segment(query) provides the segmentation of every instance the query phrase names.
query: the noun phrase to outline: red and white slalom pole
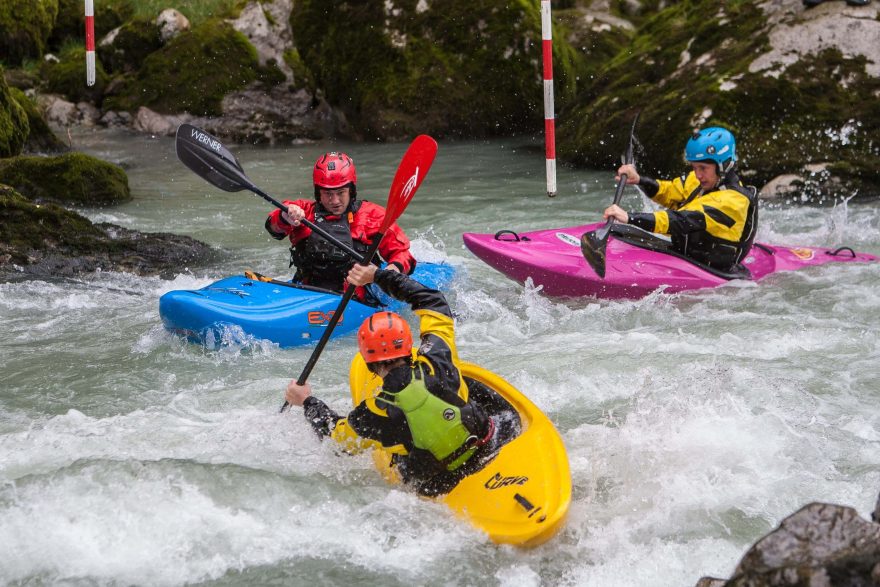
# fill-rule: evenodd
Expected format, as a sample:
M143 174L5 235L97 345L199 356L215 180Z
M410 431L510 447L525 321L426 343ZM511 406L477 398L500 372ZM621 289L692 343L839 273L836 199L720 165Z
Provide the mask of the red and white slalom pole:
M94 86L96 74L94 21L94 9L93 0L85 0L85 31L86 53L86 82L88 86Z
M551 5L550 0L541 0L542 28L543 76L545 124L545 139L547 190L548 197L555 197L557 192L556 181L555 125L553 82L552 59L552 34Z

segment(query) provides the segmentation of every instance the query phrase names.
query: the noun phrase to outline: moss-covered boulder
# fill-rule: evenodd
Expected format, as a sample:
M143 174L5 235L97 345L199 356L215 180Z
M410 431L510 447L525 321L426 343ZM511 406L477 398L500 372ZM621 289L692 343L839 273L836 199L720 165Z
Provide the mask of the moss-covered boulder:
M880 41L880 22L868 20L851 8L805 12L799 0L771 3L748 0L720 3L710 0L695 0L675 3L646 19L637 31L631 44L606 63L596 81L578 96L577 105L562 113L559 135L560 156L578 164L604 168L613 167L623 149L634 112L642 110L640 139L647 149L640 166L648 174L670 175L681 172L683 147L691 128L721 124L736 133L741 167L749 181L760 185L781 174L799 172L809 164L824 162L838 177L827 186L839 186L840 195L850 195L861 186L861 195L880 195L880 152L877 147L880 125L880 84L875 41ZM858 36L867 39L862 53L834 29L863 28Z
M2 75L4 69L0 66L0 158L11 157L20 153L27 139L29 128L27 114L15 98Z
M0 4L0 54L7 65L20 65L24 58L40 58L46 48L46 44L54 25L58 10L58 0L3 0Z
M13 187L23 195L38 202L54 202L68 205L91 206L103 206L117 204L131 199L127 176L120 167L82 153L74 152L52 157L20 156L0 161L0 182Z
M162 47L159 28L153 19L137 18L121 26L113 37L112 41L106 43L102 42L97 48L98 59L108 72L131 72L139 69L147 56Z
M105 109L132 111L143 105L161 113L177 113L184 111L197 115L221 115L221 101L226 94L245 87L256 79L258 66L256 51L243 35L237 32L225 21L211 20L192 30L181 34L161 49L147 56L137 74L129 80L116 96L108 97Z
M437 136L491 136L539 129L542 125L541 27L539 3L528 0L447 0L443 2L410 0L358 3L341 0L304 0L295 4L291 20L297 52L330 103L343 107L350 121L368 135L392 139L426 131ZM565 41L554 44L556 91L562 100L573 89L575 53Z
M47 153L65 151L67 147L55 134L50 128L43 114L35 103L23 92L16 88L10 88L13 97L25 111L27 117L29 130L24 148L24 152L39 153Z
M202 264L218 257L218 253L207 245L189 237L162 233L142 233L105 223L96 225L81 215L54 204L37 204L24 197L8 186L0 184L0 279L15 276L68 276L100 270L125 271L144 275L153 274L172 276L195 264Z
M45 88L48 92L62 95L72 102L85 101L100 105L104 90L107 85L109 78L100 62L96 62L96 73L94 85L90 86L86 85L86 53L84 48L73 46L62 53L58 62L46 62L42 64L41 72L45 82Z

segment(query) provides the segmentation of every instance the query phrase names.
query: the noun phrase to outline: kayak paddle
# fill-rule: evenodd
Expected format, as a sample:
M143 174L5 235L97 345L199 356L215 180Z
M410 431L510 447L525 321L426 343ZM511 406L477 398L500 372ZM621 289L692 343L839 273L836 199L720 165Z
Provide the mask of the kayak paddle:
M606 247L614 217L607 219L606 225L595 231L588 231L581 236L581 249L584 257L599 277L604 278L606 266ZM635 128L640 114L639 110L634 118L624 159L624 163L633 164L633 145ZM618 183L613 201L613 205L619 204L628 176L623 172Z
M215 137L196 127L188 124L180 124L176 134L176 153L179 160L198 175L216 187L228 192L236 192L246 189L258 195L281 210L286 212L288 208L261 190L250 181L236 157ZM351 247L340 241L327 231L306 219L302 219L300 222L336 246L350 254L359 262L363 262L363 257Z
M435 140L427 135L419 135L413 141L404 155L394 177L390 190L382 225L364 257L363 265L371 263L387 230L403 212L431 167L438 148ZM342 315L356 288L346 282L346 288L341 300L316 347L297 380L297 384L301 385L305 383ZM286 400L279 411L284 412L289 405Z

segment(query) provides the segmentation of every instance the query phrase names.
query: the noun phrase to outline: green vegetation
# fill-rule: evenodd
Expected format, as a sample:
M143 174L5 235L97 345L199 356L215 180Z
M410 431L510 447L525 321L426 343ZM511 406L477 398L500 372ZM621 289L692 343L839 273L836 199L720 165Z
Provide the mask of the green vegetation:
M159 29L155 23L155 19L136 18L121 26L112 43L108 45L101 45L97 46L98 61L110 72L131 72L139 69L148 55L160 49L162 45Z
M330 102L342 106L354 124L374 136L385 138L408 136L416 132L428 132L440 136L486 136L507 134L540 128L542 115L541 52L540 13L534 1L522 0L501 3L491 0L451 0L419 12L416 0L396 2L397 11L387 13L383 3L354 3L341 0L304 0L296 3L291 21L300 58ZM563 97L574 82L573 65L578 56L560 42L556 64L557 90Z
M140 106L146 106L159 112L174 113L184 110L197 115L216 115L221 113L221 100L226 94L244 87L257 78L258 64L256 51L246 38L227 23L215 19L178 36L167 45L146 57L135 78L130 78L118 95L107 97L104 108L116 110L134 110Z
M43 62L40 69L45 82L45 87L48 92L62 94L71 102L88 101L100 105L103 92L109 78L100 62L96 62L96 77L94 86L86 86L86 50L80 46L70 45L60 55L58 63Z
M55 202L65 204L89 206L103 206L121 203L131 199L127 176L121 168L82 153L73 152L53 157L21 156L0 160L0 183L6 184L14 188L26 197L39 202Z
M28 115L15 98L5 80L2 67L0 67L0 158L14 156L21 152L29 134Z
M44 52L58 12L58 0L3 0L0 4L0 55L7 65L19 66L25 58L40 58Z

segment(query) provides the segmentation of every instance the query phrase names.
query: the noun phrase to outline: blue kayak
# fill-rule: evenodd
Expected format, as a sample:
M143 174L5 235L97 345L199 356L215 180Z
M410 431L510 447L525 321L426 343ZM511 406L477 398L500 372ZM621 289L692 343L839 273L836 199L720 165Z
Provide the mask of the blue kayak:
M230 276L197 290L176 290L168 292L160 298L159 309L164 326L170 331L197 343L213 348L231 343L245 343L252 339L268 340L284 347L307 345L319 340L341 299L341 295L325 290L274 280L265 281L245 276ZM380 310L400 311L405 305L373 286L372 290L380 302L377 307L351 300L347 306L341 319L333 332L333 338L356 331L365 318ZM443 290L455 276L453 266L443 263L423 263L418 264L412 277L426 286Z

